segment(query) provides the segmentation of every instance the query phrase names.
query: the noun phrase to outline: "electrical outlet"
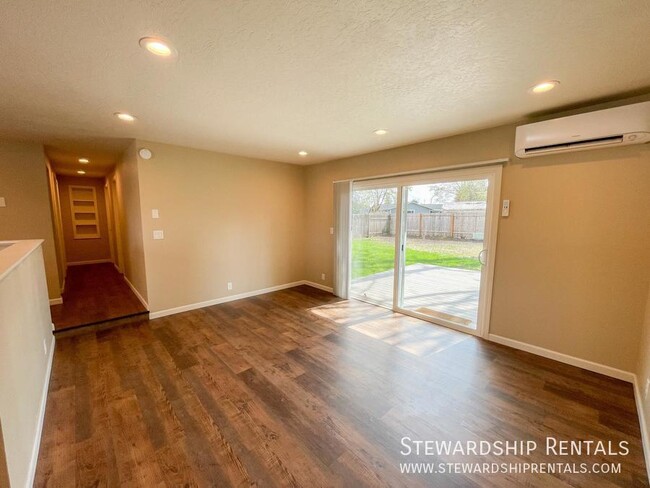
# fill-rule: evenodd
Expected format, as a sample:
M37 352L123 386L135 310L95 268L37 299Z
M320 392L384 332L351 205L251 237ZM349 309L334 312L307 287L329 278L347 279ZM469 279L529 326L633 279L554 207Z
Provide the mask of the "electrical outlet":
M326 277L325 273L322 273L321 276L321 280L323 280L323 282L326 278Z
M330 235L333 235L334 233L334 227L330 227Z
M47 355L47 346L46 339L43 339L43 343L44 355Z
M6 204L5 197L0 197L0 207L6 207Z
M155 240L159 240L164 239L164 234L163 230L154 230L153 233L153 239Z
M228 290L232 290L233 288L232 282L228 282L227 284L227 288Z

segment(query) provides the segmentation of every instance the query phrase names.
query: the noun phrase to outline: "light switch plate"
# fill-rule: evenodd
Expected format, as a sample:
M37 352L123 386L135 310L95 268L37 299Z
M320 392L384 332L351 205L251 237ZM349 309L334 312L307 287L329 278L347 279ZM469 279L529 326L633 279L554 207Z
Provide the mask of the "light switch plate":
M164 234L163 230L154 230L153 233L153 239L155 240L159 240L164 239Z
M5 197L0 197L0 207L6 207L6 204Z
M510 205L510 201L508 200L503 200L502 207L501 216L504 217L508 217L509 215Z
M334 227L330 227L330 235L333 235L334 233Z
M152 218L157 219L159 218L159 210L157 209L152 209Z

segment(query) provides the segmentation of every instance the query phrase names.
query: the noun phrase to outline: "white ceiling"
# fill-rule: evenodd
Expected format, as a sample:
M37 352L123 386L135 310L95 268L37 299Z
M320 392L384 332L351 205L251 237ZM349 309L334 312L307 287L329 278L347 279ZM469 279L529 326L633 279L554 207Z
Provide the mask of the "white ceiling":
M140 138L279 161L311 163L372 151L513 121L532 113L650 89L649 0L441 1L376 0L316 1L117 0L3 1L0 7L0 137L43 141L57 163L67 160L71 169L77 157L88 156L109 165L129 138ZM180 54L175 61L156 58L139 47L138 39L150 35L169 38ZM528 94L527 88L544 79L561 79L561 87L543 95ZM139 117L135 124L121 123L111 114L123 110ZM380 138L372 133L375 128L388 128L389 134ZM307 159L296 155L303 148L311 153Z

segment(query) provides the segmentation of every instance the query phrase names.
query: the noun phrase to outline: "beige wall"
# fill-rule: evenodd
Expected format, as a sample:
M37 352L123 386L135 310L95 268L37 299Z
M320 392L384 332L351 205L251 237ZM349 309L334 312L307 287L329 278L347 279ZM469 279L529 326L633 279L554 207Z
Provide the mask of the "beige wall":
M59 175L58 177L63 234L67 259L67 263L74 263L92 261L111 260L111 255L107 219L106 204L104 192L104 179L65 176ZM85 186L94 187L96 192L99 223L100 237L91 239L75 239L73 230L70 197L70 186Z
M333 225L332 181L509 157L512 161L503 168L502 197L511 200L511 216L500 220L499 225L490 332L494 334L631 372L636 370L637 352L650 277L650 170L650 146L635 146L518 160L513 155L515 126L511 125L311 166L306 168L306 280L320 282L320 273L327 273L326 284L331 286L333 241L328 228Z
M0 195L6 199L6 207L0 207L0 240L35 239L44 239L43 251L47 276L48 292L51 299L60 298L60 282L58 273L46 170L46 158L42 144L0 141Z
M138 147L145 146L153 151L153 159L138 161L150 311L158 311L302 280L304 276L302 230L304 212L303 167L148 142L138 141ZM164 230L164 240L152 240L153 229ZM156 220L150 217L153 208L159 209L160 218ZM233 291L226 290L228 281L233 282Z
M117 213L116 220L119 227L116 231L116 238L120 240L120 258L124 261L120 266L125 276L146 301L148 296L142 229L140 188L135 140L118 161L114 174L109 175L109 181L114 182Z
M30 480L35 472L37 447L39 443L40 426L44 405L44 396L47 392L49 367L52 359L54 340L51 329L51 320L41 245L34 241L24 241L0 251L0 273L7 269L6 262L21 262L0 280L0 414L7 467L12 487L31 486Z
M499 231L492 316L493 333L628 371L634 372L650 274L650 146L636 146L617 150L599 150L541 159L537 162L509 165L504 174L502 193L512 201L511 217L502 220Z
M649 288L645 312L642 337L640 342L639 357L637 372L637 379L642 412L639 412L641 419L645 420L645 425L641 425L641 429L646 429L644 433L646 442L650 442L650 346L650 290ZM646 452L646 462L650 460L650 452ZM650 464L647 467L650 473Z

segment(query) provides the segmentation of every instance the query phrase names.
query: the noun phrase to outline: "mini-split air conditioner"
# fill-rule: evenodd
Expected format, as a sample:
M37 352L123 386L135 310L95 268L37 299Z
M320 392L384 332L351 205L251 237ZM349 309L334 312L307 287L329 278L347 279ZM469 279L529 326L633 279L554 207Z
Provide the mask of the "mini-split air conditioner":
M520 158L525 158L550 154L644 143L650 141L650 101L554 119L520 126L516 128L515 155Z

